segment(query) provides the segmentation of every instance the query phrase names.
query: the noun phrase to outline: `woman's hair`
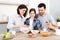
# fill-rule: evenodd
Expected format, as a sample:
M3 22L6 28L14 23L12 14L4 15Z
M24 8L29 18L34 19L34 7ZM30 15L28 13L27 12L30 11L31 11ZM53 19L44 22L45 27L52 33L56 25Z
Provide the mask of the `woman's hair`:
M23 9L26 8L26 11L23 16L26 17L26 16L28 9L26 5L22 4L18 6L17 10L17 14L20 14L19 9Z
M34 11L36 15L36 11L35 8L31 8L29 11L29 13L33 11Z

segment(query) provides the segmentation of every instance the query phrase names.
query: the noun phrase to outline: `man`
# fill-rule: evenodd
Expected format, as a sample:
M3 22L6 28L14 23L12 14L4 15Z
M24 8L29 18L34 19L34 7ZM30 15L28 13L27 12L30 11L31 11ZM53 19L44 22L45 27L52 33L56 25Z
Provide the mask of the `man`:
M42 30L44 30L44 28L48 31L50 29L51 29L55 30L57 27L56 23L52 16L48 14L44 11L46 11L46 5L44 3L40 3L38 6L38 10L39 14L37 15L36 16L37 20L38 18L42 24Z

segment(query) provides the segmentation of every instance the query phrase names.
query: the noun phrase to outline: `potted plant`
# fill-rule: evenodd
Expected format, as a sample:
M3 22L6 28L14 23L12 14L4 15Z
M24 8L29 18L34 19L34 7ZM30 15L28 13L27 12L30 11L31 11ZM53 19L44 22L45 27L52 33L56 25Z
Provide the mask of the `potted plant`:
M60 18L58 18L57 21L57 25L60 26Z

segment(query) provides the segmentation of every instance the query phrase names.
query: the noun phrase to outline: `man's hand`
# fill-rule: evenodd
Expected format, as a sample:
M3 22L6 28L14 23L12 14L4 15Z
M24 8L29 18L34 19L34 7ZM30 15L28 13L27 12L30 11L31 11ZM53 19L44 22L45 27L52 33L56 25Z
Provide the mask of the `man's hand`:
M45 22L48 27L51 28L52 26L51 22L50 24L49 21L47 21Z
M49 21L46 21L46 25L50 28L54 30L57 29L57 25L56 24L52 25Z

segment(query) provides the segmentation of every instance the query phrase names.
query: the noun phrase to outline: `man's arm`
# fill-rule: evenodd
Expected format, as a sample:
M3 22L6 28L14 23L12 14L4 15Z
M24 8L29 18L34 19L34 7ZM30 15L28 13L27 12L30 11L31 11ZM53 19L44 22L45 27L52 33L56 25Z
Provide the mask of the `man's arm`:
M57 25L58 24L51 24L50 22L46 21L46 25L50 28L54 30L56 30L58 28Z
M50 20L46 21L47 26L54 30L56 30L58 26L57 25L56 21L54 19L50 14L48 17L48 19Z

